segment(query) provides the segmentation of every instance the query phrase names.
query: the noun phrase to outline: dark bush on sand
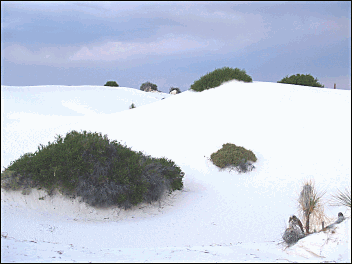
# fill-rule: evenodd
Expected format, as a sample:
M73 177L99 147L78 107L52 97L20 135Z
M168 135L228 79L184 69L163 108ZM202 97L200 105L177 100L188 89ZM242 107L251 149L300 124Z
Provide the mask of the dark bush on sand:
M31 188L44 188L51 195L55 189L70 197L79 196L88 204L97 207L105 207L116 205L125 209L142 202L158 201L166 190L170 192L184 188L182 181L184 174L174 162L166 158L154 158L144 155L140 152L136 152L114 140L110 141L107 136L100 133L70 131L64 138L58 135L53 143L48 142L47 146L40 145L35 153L26 153L9 165L1 175L1 188L15 190Z
M190 88L191 90L199 92L212 88L218 87L219 86L223 83L232 80L237 80L245 82L252 82L252 78L248 75L247 75L245 70L241 70L237 68L233 69L234 68L224 67L220 69L215 69L215 70L203 76L198 80L193 83Z
M116 81L107 81L107 82L104 86L119 87L119 86Z
M257 161L255 154L251 151L239 146L229 143L225 143L227 144L223 144L222 148L215 152L211 154L210 160L218 167L221 169L229 168L230 169L236 169L240 173L250 171L256 167L251 163Z
M287 76L280 80L278 83L282 83L298 85L307 86L325 88L323 87L325 86L318 82L318 79L309 74L295 74L297 75L292 75L289 77Z

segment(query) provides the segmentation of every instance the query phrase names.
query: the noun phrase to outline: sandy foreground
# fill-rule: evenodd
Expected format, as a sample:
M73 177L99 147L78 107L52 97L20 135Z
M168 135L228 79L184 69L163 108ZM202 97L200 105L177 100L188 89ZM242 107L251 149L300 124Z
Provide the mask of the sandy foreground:
M134 247L125 247L112 243L108 246L101 247L96 236L100 237L108 233L112 236L118 236L118 233L112 234L117 225L122 224L127 225L136 221L142 221L161 216L173 207L178 196L182 195L182 191L178 191L170 195L166 195L162 201L152 204L143 204L131 210L126 211L118 208L104 209L95 209L76 199L69 199L58 193L52 197L48 196L45 191L33 189L29 195L23 195L18 191L1 191L1 211L2 219L1 228L2 262L148 262L208 261L233 262L346 262L350 261L351 239L351 224L350 217L329 232L316 233L299 241L295 246L287 247L282 241L254 242L238 242L218 244L207 244L176 246L154 247ZM71 240L65 238L72 237L73 233L75 238ZM82 240L87 240L84 244Z

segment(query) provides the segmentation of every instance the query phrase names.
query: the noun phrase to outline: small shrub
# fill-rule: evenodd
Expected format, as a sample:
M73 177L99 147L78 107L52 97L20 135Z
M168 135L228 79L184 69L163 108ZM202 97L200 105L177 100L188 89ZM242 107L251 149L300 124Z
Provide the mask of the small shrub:
M207 89L214 88L219 86L224 82L236 79L237 80L247 82L252 82L252 78L248 75L246 74L245 70L241 70L237 68L233 69L234 68L224 67L223 68L214 70L213 72L208 73L200 78L200 79L196 81L191 85L190 89L194 91L198 91L199 92Z
M100 133L70 131L65 137L57 136L53 143L49 142L47 146L40 145L34 154L28 153L10 164L1 175L1 188L16 190L20 188L36 187L43 188L51 195L55 189L68 196L78 196L89 205L97 207L105 207L116 205L126 209L141 202L148 202L157 201L166 190L171 191L183 189L182 181L184 174L174 162L165 158L159 159L144 155L140 152L136 152L114 140L110 141L105 134L103 137Z
M147 82L143 83L140 87L140 90L147 92L149 92L153 90L153 91L157 91L157 85L149 82Z
M170 93L174 90L176 90L177 94L182 92L181 91L179 88L175 87L171 87L169 90L169 94Z
M136 108L135 104L133 103L132 103L129 108L130 109Z
M242 147L230 143L222 144L222 148L216 152L211 154L210 160L218 167L222 169L228 168L232 169L236 169L240 173L250 171L255 168L252 162L256 162L257 158L253 152Z
M282 83L307 86L315 87L319 87L324 88L324 85L323 85L319 83L317 78L313 79L315 78L311 75L309 74L304 75L298 74L294 75L289 76L291 77L285 76L282 80L278 81L278 83Z
M115 82L117 81L108 81L104 86L119 87L119 85Z

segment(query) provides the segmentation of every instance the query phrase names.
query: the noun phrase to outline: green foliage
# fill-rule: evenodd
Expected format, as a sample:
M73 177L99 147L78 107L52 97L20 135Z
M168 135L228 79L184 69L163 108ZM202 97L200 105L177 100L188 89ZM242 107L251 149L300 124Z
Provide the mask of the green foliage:
M133 103L132 103L129 108L130 109L136 108L135 104Z
M232 80L236 79L237 80L247 82L252 82L252 78L250 76L246 74L245 70L241 70L237 68L233 69L234 68L224 67L223 68L214 70L214 71L203 76L198 80L193 83L190 88L191 90L200 92L207 89L214 88L219 86L223 83Z
M181 93L181 90L179 88L175 87L171 87L169 90L169 94L170 93L174 90L178 91L177 92L177 93Z
M103 86L110 86L115 87L119 87L119 85L115 82L117 81L107 81L107 83Z
M10 170L5 170L1 175L1 188L5 189L6 190L18 190L22 188L24 185L24 187L28 187L28 182L26 182L24 181L25 177L22 175Z
M319 83L317 78L313 79L315 78L311 75L309 74L304 75L298 74L295 75L291 75L290 77L287 76L278 82L278 83L282 83L307 86L315 87L319 87L324 88L324 85L323 85Z
M144 155L140 152L136 152L114 140L110 141L107 136L100 133L70 131L64 138L58 135L53 143L48 142L47 146L40 145L35 153L26 153L9 165L1 175L1 188L16 190L23 188L32 188L37 187L46 189L50 195L56 188L64 194L80 196L84 201L93 206L102 207L117 205L121 207L128 208L141 202L151 202L160 199L165 190L172 191L182 189L183 185L182 180L184 174L174 162L165 158L159 159Z
M222 169L227 168L233 168L240 172L246 172L253 169L255 167L250 163L258 161L255 154L251 151L239 146L230 143L222 144L222 148L215 152L211 154L210 160L218 167Z
M143 83L140 87L140 90L148 92L152 90L157 91L157 85L149 82L147 82Z

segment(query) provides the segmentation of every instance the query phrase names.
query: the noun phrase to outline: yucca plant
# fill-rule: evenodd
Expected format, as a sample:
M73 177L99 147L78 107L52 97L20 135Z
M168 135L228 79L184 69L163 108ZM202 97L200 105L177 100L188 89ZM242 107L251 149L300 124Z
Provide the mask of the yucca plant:
M304 184L298 200L299 204L299 208L303 217L303 221L305 225L306 234L310 234L309 229L311 217L315 217L321 219L325 218L324 217L324 212L323 207L322 198L325 193L326 192L318 193L316 190L314 186L314 182L311 180L304 182Z
M330 205L333 206L345 206L351 208L351 190L350 186L349 188L346 187L344 192L339 190L339 188L336 195L332 195L332 200L331 198Z

